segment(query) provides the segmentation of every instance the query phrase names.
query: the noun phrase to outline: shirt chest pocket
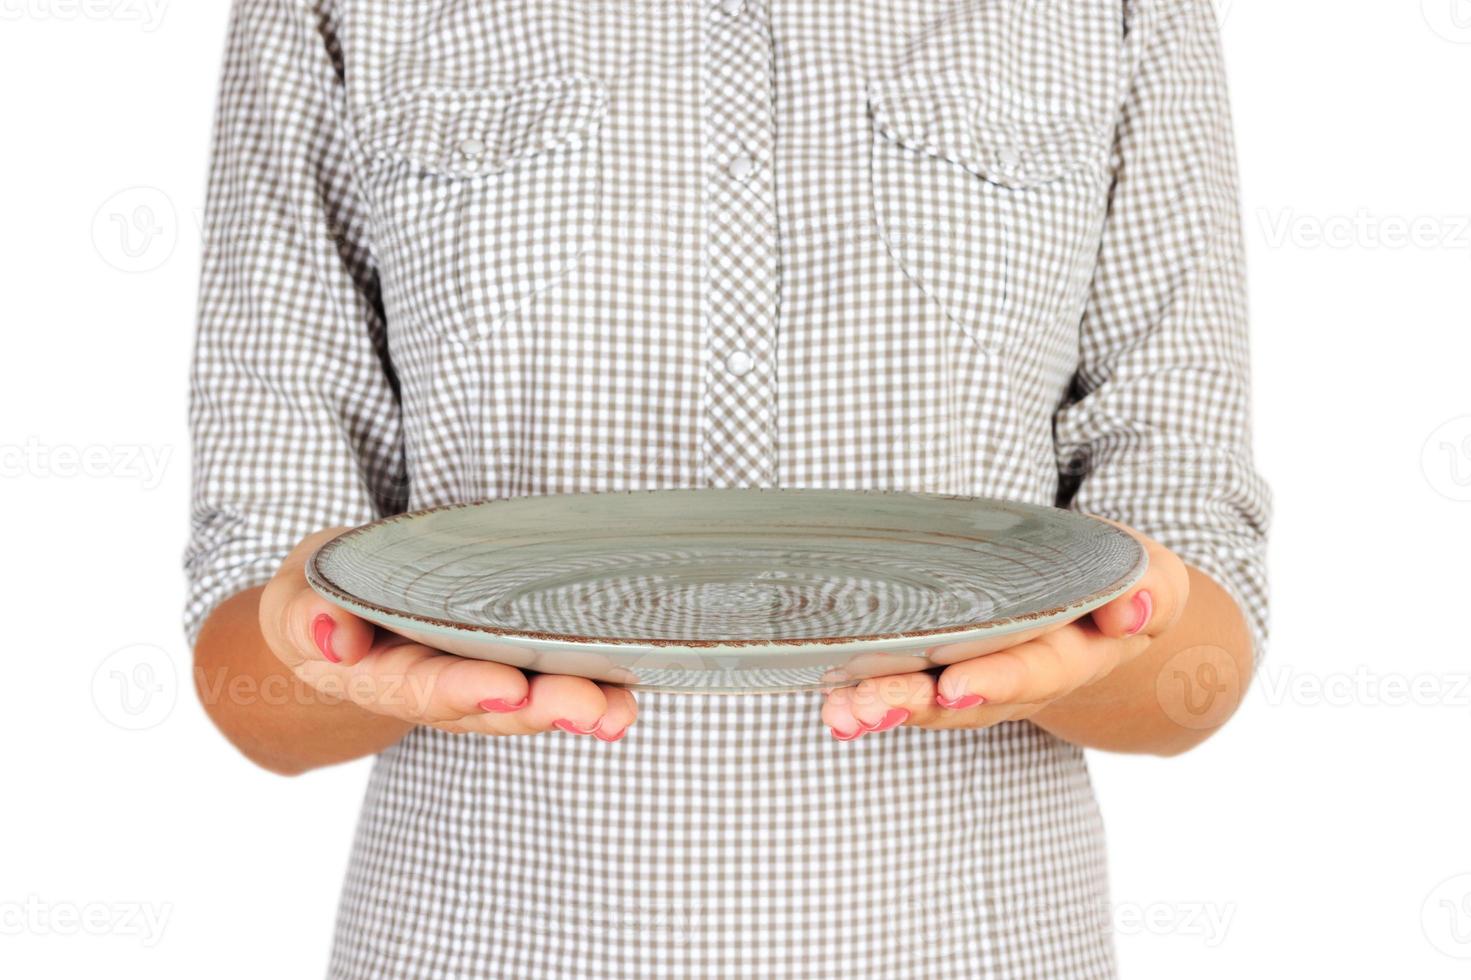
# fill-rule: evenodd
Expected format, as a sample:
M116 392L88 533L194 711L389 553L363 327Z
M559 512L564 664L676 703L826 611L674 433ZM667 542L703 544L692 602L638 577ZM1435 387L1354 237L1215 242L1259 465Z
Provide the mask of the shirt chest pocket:
M422 331L463 343L480 342L516 312L562 283L574 271L592 236L599 213L599 129L606 110L606 91L594 78L568 76L533 81L502 89L426 89L376 107L363 124L364 142L372 158L367 183L373 206L374 240L390 327L411 337Z
M1084 120L998 93L981 79L942 74L871 83L869 93L873 131L872 192L877 227L889 251L910 281L981 345L993 349L1061 342L1075 334L1085 301L1106 207L1106 138Z

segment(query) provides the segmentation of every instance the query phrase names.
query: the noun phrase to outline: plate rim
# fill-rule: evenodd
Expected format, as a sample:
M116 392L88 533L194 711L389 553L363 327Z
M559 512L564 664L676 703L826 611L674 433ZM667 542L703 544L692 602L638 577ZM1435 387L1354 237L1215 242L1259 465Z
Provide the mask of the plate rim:
M371 620L381 617L399 621L406 628L429 629L463 637L489 637L541 647L569 648L624 653L642 648L668 653L709 654L723 650L767 648L774 652L795 653L849 646L893 646L931 639L963 640L1013 632L1033 626L1045 626L1077 618L1124 594L1142 578L1148 567L1148 552L1137 538L1110 522L1080 511L985 496L898 490L811 487L795 488L668 488L527 495L448 503L390 515L347 529L317 547L305 562L305 573L309 586L327 600ZM699 640L646 637L595 637L545 631L528 631L486 624L474 624L414 613L374 603L348 593L331 580L318 564L330 551L354 537L390 524L454 510L485 507L516 501L559 498L701 493L731 491L777 495L831 493L977 502L1027 510L1050 511L1094 523L1130 543L1137 555L1129 571L1106 587L1073 602L1017 616L942 627L873 634L827 637Z

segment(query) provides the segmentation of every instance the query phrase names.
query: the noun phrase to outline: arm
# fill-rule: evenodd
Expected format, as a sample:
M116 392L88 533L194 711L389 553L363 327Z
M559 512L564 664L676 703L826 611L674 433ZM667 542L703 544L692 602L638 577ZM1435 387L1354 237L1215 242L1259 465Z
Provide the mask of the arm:
M1102 679L1049 704L1030 718L1034 723L1064 739L1086 747L1122 753L1180 754L1204 741L1228 720L1240 703L1252 671L1253 653L1250 632L1238 606L1220 585L1200 570L1186 567L1189 594L1183 615L1133 659L1124 661Z
M247 757L276 772L292 772L377 751L399 738L408 727L306 686L271 652L258 625L263 586L298 539L318 527L361 522L402 506L398 404L383 362L383 328L371 259L361 244L364 208L351 186L348 148L339 121L341 85L311 6L279 0L242 0L233 6L216 116L190 404L194 498L191 540L186 560L190 589L185 627L195 641L196 686L212 720Z
M898 724L974 728L1024 718L1076 744L1115 751L1177 754L1201 742L1227 720L1239 702L1266 632L1265 541L1268 495L1251 463L1247 336L1233 144L1215 21L1208 0L1136 0L1130 3L1127 42L1134 68L1115 143L1113 188L1091 293L1080 331L1079 365L1069 398L1056 417L1055 436L1062 486L1059 503L1112 521L1136 534L1148 547L1151 568L1130 593L1077 622L1042 634L1023 634L1012 648L994 654L960 645L931 652L947 668L936 678L923 674L872 681L831 695L823 716L841 738Z
M294 774L375 753L393 744L415 725L433 726L455 734L536 734L555 729L612 742L621 739L638 714L630 692L579 678L551 675L528 676L506 665L461 659L381 631L327 603L307 585L303 570L308 557L339 529L308 535L286 558L265 588L248 589L223 602L207 619L196 645L195 685L212 720L247 757L274 773Z
M511 667L456 658L385 633L325 602L306 585L304 561L337 528L403 509L406 485L399 404L389 363L375 268L365 238L367 209L352 179L353 151L345 132L332 12L298 0L236 0L217 115L190 407L194 502L186 571L190 589L185 624L195 648L197 690L212 721L248 758L275 772L295 773L381 751L418 724L458 733L533 734L555 727L612 741L622 736L637 714L631 694L582 679L524 675Z
M1090 301L1082 327L1081 359L1073 398L1059 414L1056 426L1060 468L1075 475L1071 506L1141 530L1166 548L1188 568L1188 596L1180 619L1118 670L1045 709L1032 720L1062 737L1096 748L1173 754L1197 744L1227 720L1241 699L1266 630L1265 538L1269 495L1251 463L1248 335L1233 135L1215 18L1206 0L1139 0L1131 5L1129 43L1137 66L1117 135L1114 188Z
M240 592L218 605L203 625L195 649L195 685L201 701L214 724L241 753L261 767L279 774L290 775L380 752L395 743L413 726L405 720L373 713L356 704L318 690L296 676L265 642L259 627L262 586ZM255 692L249 697L229 697L230 690Z
M1239 704L1251 671L1253 651L1249 630L1237 604L1215 581L1151 539L1131 530L1147 549L1150 568L1131 591L1074 623L1020 634L1007 649L989 653L987 641L942 645L928 651L934 661L951 664L936 676L920 673L878 678L830 693L822 715L840 741L902 725L930 728L976 728L1025 719L1073 743L1109 751L1176 755L1198 744L1223 725Z

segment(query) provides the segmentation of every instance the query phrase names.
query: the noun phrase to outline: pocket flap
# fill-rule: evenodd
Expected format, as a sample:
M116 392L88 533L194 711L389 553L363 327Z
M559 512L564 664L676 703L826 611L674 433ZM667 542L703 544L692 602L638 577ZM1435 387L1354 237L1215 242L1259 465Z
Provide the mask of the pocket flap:
M583 75L537 80L502 89L452 88L427 88L379 105L370 113L368 145L375 158L404 160L420 170L451 177L469 177L493 174L509 168L519 160L563 148L578 148L597 129L606 112L607 93L600 81Z
M1056 105L1045 104L1008 94L979 78L953 75L928 75L873 82L869 88L870 108L876 132L899 145L949 161L993 183L1014 188L1025 188L1052 181L1075 169L1100 166L1108 141L1096 126Z

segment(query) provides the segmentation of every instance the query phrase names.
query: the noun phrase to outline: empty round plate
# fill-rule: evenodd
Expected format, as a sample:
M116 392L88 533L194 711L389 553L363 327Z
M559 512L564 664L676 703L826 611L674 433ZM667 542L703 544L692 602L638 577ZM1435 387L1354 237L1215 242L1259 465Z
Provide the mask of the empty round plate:
M1070 621L1125 592L1145 571L1146 554L1135 538L1101 521L1054 508L959 496L877 491L732 489L534 496L449 506L384 519L347 532L324 545L307 564L308 581L321 595L364 619L451 653L546 673L572 674L641 688L728 693L798 690L853 682L862 678L924 669L948 662L940 645L967 642L966 657L1011 645L1018 633Z

